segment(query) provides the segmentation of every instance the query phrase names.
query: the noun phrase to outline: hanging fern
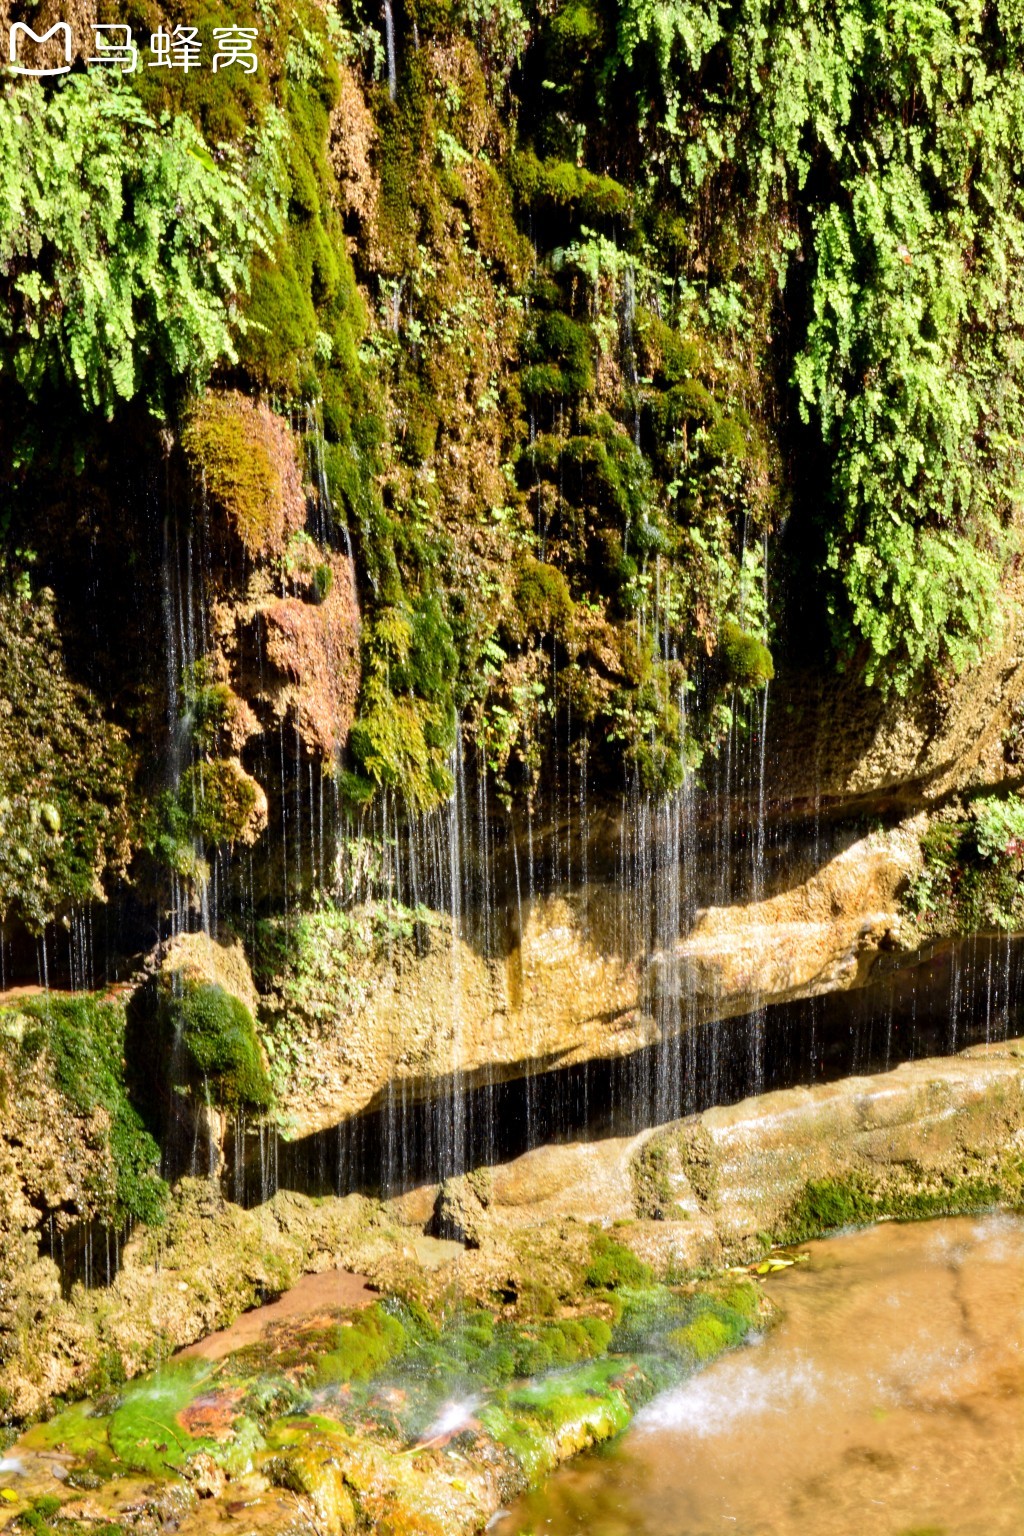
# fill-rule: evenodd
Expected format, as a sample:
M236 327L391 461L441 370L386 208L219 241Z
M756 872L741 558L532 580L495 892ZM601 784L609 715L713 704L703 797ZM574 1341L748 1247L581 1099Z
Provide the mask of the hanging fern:
M60 86L46 89L33 82L7 87L0 101L0 374L15 378L34 402L48 386L69 385L86 409L112 414L117 403L143 394L155 410L164 410L178 381L200 384L218 361L234 359L235 303L246 286L252 253L267 249L279 207L279 126L272 112L248 157L225 145L211 151L187 116L151 118L131 90L101 73L69 76Z

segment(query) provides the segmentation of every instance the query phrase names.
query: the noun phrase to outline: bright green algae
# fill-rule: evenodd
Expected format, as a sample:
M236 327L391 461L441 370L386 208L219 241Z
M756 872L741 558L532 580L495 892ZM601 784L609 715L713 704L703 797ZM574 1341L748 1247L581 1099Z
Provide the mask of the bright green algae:
M198 1468L212 1462L234 1480L258 1470L276 1484L308 1498L330 1529L372 1529L381 1516L381 1485L393 1530L432 1531L427 1513L435 1483L461 1493L464 1483L449 1476L449 1465L498 1468L502 1490L531 1486L569 1455L622 1433L640 1405L720 1352L742 1341L759 1317L759 1290L746 1280L679 1291L654 1282L641 1264L636 1275L623 1258L629 1282L592 1290L592 1311L564 1317L512 1317L455 1302L440 1319L415 1302L388 1295L362 1311L286 1325L218 1363L180 1358L94 1402L77 1404L21 1437L19 1453L71 1452L70 1487L94 1487L132 1472L167 1482L195 1477ZM595 1264L614 1270L616 1244L595 1239ZM34 1529L47 1529L57 1513L37 1507L22 1510ZM460 1529L476 1517L459 1512Z

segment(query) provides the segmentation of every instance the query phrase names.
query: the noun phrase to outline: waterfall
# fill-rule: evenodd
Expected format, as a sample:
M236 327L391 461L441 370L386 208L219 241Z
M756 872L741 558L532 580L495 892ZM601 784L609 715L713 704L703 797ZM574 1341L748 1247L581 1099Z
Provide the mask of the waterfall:
M393 13L391 0L383 0L383 13L385 28L389 96L392 102L396 100L397 82L396 49Z
M638 389L639 375L636 363L636 348L634 331L636 308L635 276L633 267L631 263L626 266L623 281L622 308L622 349L627 379L632 392L634 419L634 440L636 447L640 447L640 406Z

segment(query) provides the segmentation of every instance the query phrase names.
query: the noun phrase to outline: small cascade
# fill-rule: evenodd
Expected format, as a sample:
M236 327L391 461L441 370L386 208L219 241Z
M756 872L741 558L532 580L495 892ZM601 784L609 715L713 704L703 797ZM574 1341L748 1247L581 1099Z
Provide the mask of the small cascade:
M950 950L939 965L922 964L919 973L893 973L871 988L767 1007L761 1092L879 1072L900 1062L951 1053L949 1010ZM667 1097L655 1091L667 1063L662 1041L657 1040L632 1054L552 1070L541 1075L470 1082L459 1076L460 1122L465 1128L461 1166L477 1168L508 1161L548 1143L633 1135L664 1123ZM392 1121L392 1105L293 1141L249 1137L241 1160L236 1147L227 1189L231 1197L250 1207L264 1202L279 1187L315 1196L356 1192L387 1197L440 1182L442 1163L441 1127L452 1117L456 1083L441 1083L433 1097L401 1100L401 1161L390 1161L398 1127ZM704 1051L708 1025L689 1031L682 1052L684 1102L677 1115L749 1098L755 1090L748 1044L750 1016L741 1016L716 1025L717 1061L709 1072ZM993 1018L1007 1004L1011 1019L1024 1000L1024 943L1012 946L1008 992L997 979L1006 951L1001 938L984 941L975 959L985 975L989 952L993 961ZM957 1049L986 1042L988 1007L982 1005L969 1025L961 1021ZM1002 1028L992 1038L1007 1038Z
M322 546L331 545L340 530L351 573L353 593L358 590L352 541L347 521L340 518L331 495L326 466L326 442L323 424L322 407L309 402L304 409L303 438L307 446L307 458L310 481L313 488L313 535Z
M200 516L180 515L179 509L167 507L163 521L162 552L162 610L165 646L167 744L165 776L168 798L177 803L186 772L195 762L193 700L199 662L209 645L204 539L206 516L205 490L203 486ZM211 911L208 869L204 860L202 846L193 839L187 874L180 862L171 872L169 939L190 930L197 914L204 931L210 933L215 925L216 903ZM197 810L196 798L201 792L201 772L192 778L192 814Z
M636 447L640 447L640 398L638 390L639 376L636 359L635 323L636 307L635 273L632 264L627 264L623 277L621 307L621 350L626 378L633 398L634 428L634 440Z
M70 987L73 992L93 990L96 984L96 969L93 930L93 910L91 905L84 904L73 908L67 920L68 972Z
M466 831L466 781L461 727L458 723L451 762L454 791L448 802L448 824L447 828L451 963L451 1055L450 1102L445 1116L447 1136L442 1147L441 1171L448 1177L455 1177L466 1171L466 1101L462 1077L463 1043L463 1014L461 950L465 908L463 884L468 854Z
M389 96L392 102L396 100L397 84L396 45L394 21L391 0L383 0L383 14L385 29L385 34Z

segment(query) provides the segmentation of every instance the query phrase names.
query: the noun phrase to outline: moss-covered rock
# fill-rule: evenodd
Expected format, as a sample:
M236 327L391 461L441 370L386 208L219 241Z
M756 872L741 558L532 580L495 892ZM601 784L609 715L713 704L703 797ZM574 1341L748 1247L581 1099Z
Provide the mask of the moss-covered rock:
M624 1431L636 1410L662 1388L740 1340L760 1307L733 1307L713 1287L685 1297L648 1281L622 1302L629 1321L615 1332L603 1317L575 1312L557 1319L467 1305L449 1287L426 1305L389 1296L360 1311L271 1323L267 1337L224 1358L218 1365L189 1359L121 1388L114 1400L68 1412L25 1437L18 1449L28 1459L60 1441L85 1465L112 1463L122 1477L129 1468L169 1485L182 1476L214 1498L232 1499L232 1480L252 1471L298 1496L322 1529L340 1533L386 1529L435 1536L468 1536L482 1530L509 1492L528 1488L561 1462ZM453 1407L453 1391L464 1394L467 1406L461 1418ZM177 1218L172 1215L167 1253L175 1253ZM675 1342L673 1328L690 1342Z
M259 785L242 767L237 758L196 762L183 773L179 790L179 802L189 813L189 831L207 846L233 845L237 842L253 844L266 826L267 807L266 797Z
M229 532L251 559L282 552L288 535L300 529L305 521L305 503L294 443L284 423L264 406L259 406L237 391L209 392L193 408L180 438L200 491L224 518Z
M765 644L734 621L730 620L723 625L719 639L719 647L725 674L729 682L739 687L762 688L774 678L774 663L770 652Z
M171 1073L181 1072L183 1080L195 1091L209 1092L214 1103L227 1110L267 1110L274 1099L262 1057L252 1014L242 1001L220 986L171 975L161 1004Z
M108 719L95 695L75 681L64 658L53 593L45 589L33 594L0 594L0 845L0 921L14 915L38 932L54 915L103 894L103 880L110 874L123 873L128 862L132 830L128 801L133 766L125 732Z

